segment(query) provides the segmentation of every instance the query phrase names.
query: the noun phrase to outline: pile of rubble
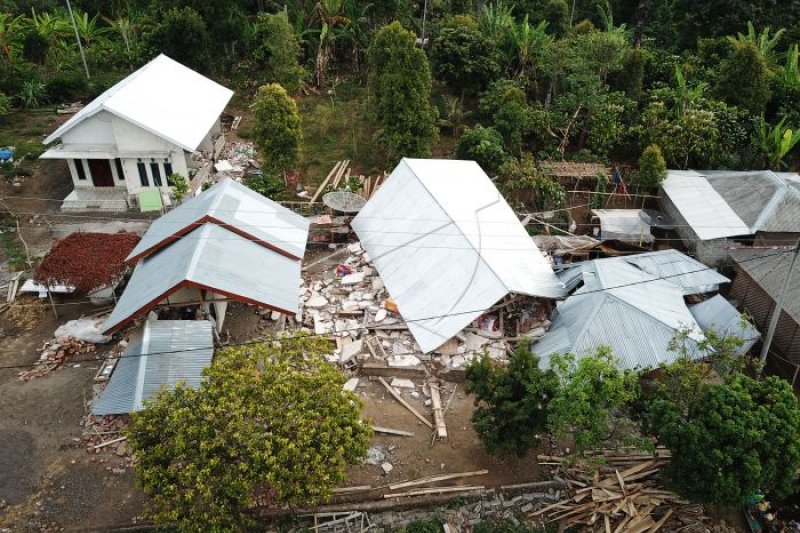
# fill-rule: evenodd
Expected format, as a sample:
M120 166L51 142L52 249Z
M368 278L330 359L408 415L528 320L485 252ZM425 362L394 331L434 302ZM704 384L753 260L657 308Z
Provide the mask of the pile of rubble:
M96 345L72 338L64 338L58 340L45 343L42 349L40 357L32 369L20 372L18 375L19 380L25 382L48 375L68 362L76 355L83 354L94 353L96 349Z
M358 242L346 246L350 255L333 270L324 272L321 277L307 277L300 288L301 310L295 318L304 331L322 335L330 335L337 340L337 349L329 358L347 369L356 365L358 361L375 360L395 368L414 368L429 365L447 369L462 369L486 351L493 359L505 361L511 352L511 343L525 336L533 338L541 337L548 330L550 309L541 301L531 298L510 298L489 310L471 325L430 354L424 354L412 336L369 258Z
M86 448L87 452L96 454L105 453L112 453L122 457L130 454L126 443L127 438L124 434L129 425L129 417L125 415L115 415L99 416L88 414L81 418L82 435L79 440Z
M256 157L256 151L254 143L250 142L227 142L222 155L215 165L216 175L215 180L226 178L232 178L238 181L247 174L255 175L260 173L260 164Z

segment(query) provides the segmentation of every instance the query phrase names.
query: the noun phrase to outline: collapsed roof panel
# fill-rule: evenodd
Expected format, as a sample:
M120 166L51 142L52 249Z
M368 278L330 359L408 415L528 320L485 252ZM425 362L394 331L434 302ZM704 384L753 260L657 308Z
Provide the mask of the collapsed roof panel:
M563 296L564 290L549 262L538 249L494 185L474 161L404 159L353 221L352 225L423 352L430 352L449 339L509 292L553 298Z

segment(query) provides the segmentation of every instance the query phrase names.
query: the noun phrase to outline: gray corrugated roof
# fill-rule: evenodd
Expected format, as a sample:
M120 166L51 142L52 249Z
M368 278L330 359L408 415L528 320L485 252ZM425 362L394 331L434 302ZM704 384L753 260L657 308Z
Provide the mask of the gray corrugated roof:
M104 326L105 331L112 330L144 314L154 305L179 288L185 286L201 288L242 301L295 314L298 310L298 287L301 277L300 262L266 248L213 223L206 223L167 247L139 262L124 292Z
M198 388L203 379L202 370L211 363L214 354L212 327L209 321L191 321L167 320L145 322L143 329L135 334L118 363L107 386L101 394L92 409L93 415L123 414L141 410L144 401L150 398L163 387L170 388L183 381L190 387Z
M748 274L774 301L778 298L791 262L792 255L791 250L787 250L783 253L779 250L755 250L742 249L730 251L731 257L737 262L738 266ZM796 322L800 323L800 261L795 267L784 305L784 311L792 317Z
M739 354L745 354L760 337L758 330L741 315L732 304L719 294L705 301L690 307L690 311L703 331L707 333L712 330L723 336L735 336L743 340L744 344L737 350Z
M144 257L173 241L175 237L185 234L204 222L211 221L227 227L258 243L278 250L297 259L303 258L310 222L303 217L231 179L223 179L215 185L197 196L181 204L163 216L154 221L137 246L128 256L128 261Z
M736 214L750 227L752 234L759 231L782 232L800 232L800 191L797 187L796 174L786 173L776 173L765 169L765 171L700 171Z
M629 264L622 262L617 264L600 263L596 271L596 282L591 280L559 306L550 331L540 340L532 345L532 349L541 359L543 366L549 366L549 357L555 353L573 353L580 357L592 353L601 345L609 346L620 360L620 367L629 369L653 367L675 360L680 355L669 350L670 341L679 329L688 328L690 332L689 344L695 345L704 336L684 302L681 290L678 286L659 280ZM698 351L694 355L699 358L705 355ZM612 288L600 289L601 285Z

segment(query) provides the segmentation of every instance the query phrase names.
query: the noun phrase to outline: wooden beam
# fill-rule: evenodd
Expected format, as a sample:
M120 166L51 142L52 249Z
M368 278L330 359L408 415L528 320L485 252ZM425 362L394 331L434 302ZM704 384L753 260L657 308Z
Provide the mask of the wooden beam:
M428 385L430 389L434 420L436 428L436 435L438 439L443 440L448 438L443 412L438 382L433 381L429 381Z
M389 489L393 490L432 483L448 480L488 474L489 470L479 470L470 472L447 474L427 477L395 484L389 485Z
M409 410L415 416L428 427L433 430L433 424L422 415L402 398L382 377L378 377L378 379L396 400Z
M399 497L404 497L425 495L460 492L466 492L482 490L486 487L482 486L465 486L463 487L448 487L425 489L418 489L402 493L384 494L384 499Z
M317 199L328 183L338 170L344 162L342 161L337 161L337 162L329 173L325 179L316 191L309 202L309 204L313 204Z
M415 436L415 433L395 429L385 428L386 427L373 426L374 432L392 435L401 436L411 437Z

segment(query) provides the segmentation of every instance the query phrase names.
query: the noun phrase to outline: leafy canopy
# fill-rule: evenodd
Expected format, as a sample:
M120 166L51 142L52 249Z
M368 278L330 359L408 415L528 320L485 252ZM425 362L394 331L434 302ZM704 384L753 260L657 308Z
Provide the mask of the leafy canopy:
M368 86L373 112L382 128L377 135L380 143L385 147L389 161L396 161L403 157L429 157L437 135L434 110L430 103L431 78L430 69L424 52L415 46L415 35L401 26L399 22L395 22L378 30L368 55L370 71Z
M297 160L300 152L301 132L300 119L296 102L289 96L284 88L278 84L273 83L260 87L255 101L252 107L255 119L253 128L254 138L263 158L265 169L274 172L284 172L290 170Z
M255 25L255 33L256 45L252 55L264 69L264 75L267 81L277 83L284 87L290 93L295 93L299 90L305 74L298 62L301 53L301 49L295 32L288 19L288 13L286 9L274 14L260 13Z
M473 361L466 370L466 392L475 394L476 408L473 413L472 423L482 443L489 453L522 456L539 442L539 435L545 431L549 401L555 390L555 383L551 375L539 369L538 358L530 352L525 343L520 343L506 369L496 367L488 355Z
M180 384L172 391L163 391L146 404L146 409L133 415L129 438L137 457L136 469L138 481L149 496L150 514L158 523L174 523L180 531L237 531L250 529L254 523L248 511L254 503L306 504L325 501L345 478L345 466L359 462L366 454L372 431L369 425L360 419L361 402L353 393L342 392L345 376L321 357L332 348L326 340L299 337L223 349L218 352L213 365L204 372L208 378L196 391Z

